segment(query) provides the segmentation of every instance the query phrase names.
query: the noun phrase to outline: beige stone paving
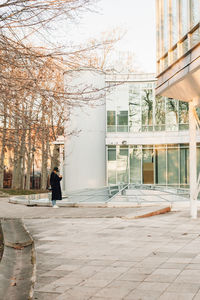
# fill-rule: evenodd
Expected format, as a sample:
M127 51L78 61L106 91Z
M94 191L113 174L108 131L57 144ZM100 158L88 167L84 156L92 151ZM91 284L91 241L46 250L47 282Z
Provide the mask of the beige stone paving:
M59 218L55 219L24 219L25 224L35 240L37 267L37 272L34 299L43 300L49 299L62 300L99 300L103 299L146 300L200 300L200 219L194 220L190 219L187 212L178 212L152 217L147 219L127 220L116 218L98 218L90 219L86 218L76 219Z

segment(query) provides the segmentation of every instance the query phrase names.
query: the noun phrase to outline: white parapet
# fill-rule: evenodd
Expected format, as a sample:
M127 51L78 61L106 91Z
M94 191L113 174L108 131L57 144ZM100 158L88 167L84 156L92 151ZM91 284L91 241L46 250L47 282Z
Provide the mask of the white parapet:
M73 191L88 188L98 188L106 185L106 161L105 146L106 124L106 116L105 99L103 89L105 85L104 76L102 73L88 69L84 69L65 75L65 86L67 87L67 91L73 94L72 98L73 106L66 105L66 115L69 119L65 122L65 159L64 163L65 173L65 189L67 193ZM96 99L82 104L81 97L83 101L88 97ZM80 95L84 90L84 95Z

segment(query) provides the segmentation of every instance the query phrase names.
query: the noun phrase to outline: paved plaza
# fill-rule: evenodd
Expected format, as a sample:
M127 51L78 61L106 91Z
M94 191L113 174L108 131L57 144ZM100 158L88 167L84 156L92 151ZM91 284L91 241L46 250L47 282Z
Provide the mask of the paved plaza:
M28 207L21 205L9 204L7 200L3 198L0 217L23 218L23 222L35 241L36 259L36 279L33 299L44 300L84 300L88 299L95 300L105 299L144 300L167 300L195 300L200 299L200 219L192 220L189 216L189 210L185 208L178 211L142 219L126 219L126 215L134 214L134 208L104 208L69 208L65 207L55 210L49 207Z

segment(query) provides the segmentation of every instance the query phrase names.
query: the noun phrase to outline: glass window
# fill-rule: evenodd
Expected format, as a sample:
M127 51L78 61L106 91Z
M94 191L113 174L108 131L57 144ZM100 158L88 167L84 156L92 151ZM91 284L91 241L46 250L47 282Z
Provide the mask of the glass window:
M107 111L107 131L110 132L115 132L116 130L115 126L116 122L116 112L114 111Z
M130 148L130 183L142 184L141 183L141 164L142 150L140 146L134 146L136 147Z
M128 147L126 146L120 146L117 153L117 183L128 183Z
M171 2L172 8L172 34L171 32L172 36L172 45L176 44L177 43L179 38L178 37L178 20L177 15L178 17L177 11L178 13L177 9L178 11L177 5L177 1L173 1Z
M163 30L164 46L164 52L167 52L169 47L168 48L169 35L168 37L169 32L168 27L168 17L169 19L168 12L168 0L164 0L164 15L163 26Z
M108 178L108 184L116 184L116 173L117 169L116 156L116 147L110 146L108 146L108 160L107 164Z
M186 187L189 183L189 151L188 147L185 146L187 145L180 145L180 182L181 186Z
M142 131L152 131L153 129L153 93L152 89L144 89L142 92Z
M173 56L173 62L177 60L178 58L178 51L176 46L173 50L172 56L173 54L172 58Z
M129 90L129 130L132 132L137 132L141 131L141 110L140 89L140 85L138 84L131 84Z
M167 173L168 181L167 179L168 184L172 185L176 185L179 184L179 170L178 153L178 149L176 148L168 148L167 151Z
M143 149L143 183L146 184L154 184L154 160L153 149Z
M200 41L200 28L197 28L193 33L192 31L191 38L191 47L192 47L199 43Z
M188 130L189 128L189 107L188 102L179 101L178 103L179 107L179 130Z
M117 115L117 131L120 132L128 132L128 111L120 111Z
M166 99L166 130L169 131L174 131L178 130L178 101L170 98Z
M181 33L181 37L185 35L187 33L188 29L188 14L189 16L188 9L188 0L180 0L180 19Z
M198 0L191 0L191 25L193 26L197 24L200 20L200 1Z
M189 49L189 45L188 41L189 43L188 38L187 38L185 39L184 40L181 44L182 51L182 55L186 53Z
M155 183L158 184L165 185L166 183L166 149L162 148L159 148L155 149Z
M165 98L161 96L156 96L155 101L155 130L158 131L164 131L165 129L165 115L166 117L165 110Z

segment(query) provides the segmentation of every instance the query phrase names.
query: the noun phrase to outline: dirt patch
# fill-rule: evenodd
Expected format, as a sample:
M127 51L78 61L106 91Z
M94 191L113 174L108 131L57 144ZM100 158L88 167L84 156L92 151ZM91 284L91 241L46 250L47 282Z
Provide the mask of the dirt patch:
M1 226L1 222L0 225L0 261L1 261L3 254L4 247L3 242L3 234Z

